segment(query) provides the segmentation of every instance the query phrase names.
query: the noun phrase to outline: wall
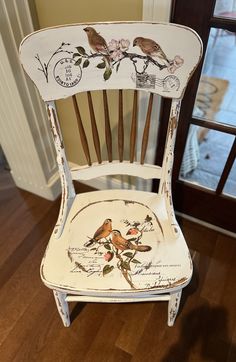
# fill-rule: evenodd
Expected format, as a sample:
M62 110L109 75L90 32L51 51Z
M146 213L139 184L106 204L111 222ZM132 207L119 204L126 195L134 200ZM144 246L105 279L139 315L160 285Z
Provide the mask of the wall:
M118 0L120 1L102 0L97 1L91 0L49 0L35 0L40 28L62 24L81 22L131 20L142 20L142 0ZM77 153L80 148L79 135L76 124L76 121L71 99L57 102L57 107L61 124L62 131L65 143L68 160L75 163L83 164L85 160L84 155ZM94 98L95 108L98 118L98 127L103 127L103 109L101 99L97 94ZM88 101L83 96L79 96L78 101L81 106L81 112L86 120L89 116L83 105ZM131 103L132 105L131 95L128 93L126 104L125 119L130 118ZM102 151L105 157L104 135L100 133L100 138ZM115 95L111 93L108 97L116 108L117 102ZM115 121L111 111L112 131L115 132L114 126ZM86 126L87 133L90 129L89 120ZM89 142L92 142L91 135L88 135ZM95 155L93 151L92 157L95 161Z

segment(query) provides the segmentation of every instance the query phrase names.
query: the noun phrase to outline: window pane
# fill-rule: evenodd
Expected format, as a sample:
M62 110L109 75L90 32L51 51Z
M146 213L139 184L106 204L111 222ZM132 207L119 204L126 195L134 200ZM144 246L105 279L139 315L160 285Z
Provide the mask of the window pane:
M214 12L214 16L225 18L229 18L233 19L236 18L236 2L233 0L216 0L216 2Z
M221 29L211 28L203 69L195 103L193 114L194 117L205 119L231 125L236 126L236 34Z
M215 190L219 181L234 140L234 136L217 131L193 125L191 124L187 140L183 159L180 171L180 179L186 181L202 186L209 189Z
M236 197L236 161L234 161L234 163L227 180L224 188L223 191L224 194Z

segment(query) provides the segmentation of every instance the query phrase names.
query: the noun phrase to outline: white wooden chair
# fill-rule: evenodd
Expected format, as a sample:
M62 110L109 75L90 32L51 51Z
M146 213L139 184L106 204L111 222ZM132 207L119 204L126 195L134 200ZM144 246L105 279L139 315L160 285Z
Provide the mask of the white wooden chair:
M60 213L41 265L41 277L46 286L53 290L58 310L65 326L70 326L68 302L74 301L111 303L120 302L168 301L168 325L172 327L178 310L182 289L189 283L192 273L192 261L184 238L174 214L171 192L171 174L175 136L182 98L189 79L201 58L202 50L201 40L194 31L186 27L174 24L134 22L77 24L44 29L29 35L22 41L20 49L20 58L24 68L38 89L46 105L56 150L62 188L62 195ZM56 108L53 101L72 96L83 150L88 164L70 170L65 153ZM172 99L165 149L162 166L146 164L145 160L154 93ZM88 180L97 177L116 174L137 176L146 179L160 179L159 193L130 190L111 190L90 192L76 195L73 185L73 180ZM130 159L124 161L123 89L134 89L133 108L130 136ZM105 133L108 160L102 162L99 135L104 130L98 130L94 110L91 90L102 90L104 106ZM142 139L141 160L135 160L137 130L138 90L147 91L150 96ZM117 111L119 160L112 160L112 141L107 91L117 88L118 107ZM81 92L87 92L90 120L83 122L78 104ZM88 123L91 127L98 162L92 162L85 127Z

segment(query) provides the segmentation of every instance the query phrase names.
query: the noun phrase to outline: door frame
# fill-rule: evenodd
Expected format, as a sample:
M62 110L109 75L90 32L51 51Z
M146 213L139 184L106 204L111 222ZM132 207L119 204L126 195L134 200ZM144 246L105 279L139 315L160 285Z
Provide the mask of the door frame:
M216 122L204 121L194 118L192 114L199 81L201 75L203 60L200 65L191 80L187 89L183 101L177 135L175 151L175 157L173 173L173 197L176 210L180 213L202 220L219 228L227 230L232 233L236 233L236 224L232 215L236 215L236 200L221 193L222 189L223 180L229 171L229 166L233 158L225 165L224 176L221 181L221 185L214 191L178 179L190 123L211 129L222 131L236 135L236 128L230 126L226 126ZM236 32L236 22L229 19L223 19L213 16L215 4L215 0L206 0L203 2L196 0L190 3L183 0L174 0L172 10L171 21L188 26L196 30L202 39L203 43L203 59L205 55L206 49L211 27L223 28L227 30ZM235 153L236 141L231 152Z

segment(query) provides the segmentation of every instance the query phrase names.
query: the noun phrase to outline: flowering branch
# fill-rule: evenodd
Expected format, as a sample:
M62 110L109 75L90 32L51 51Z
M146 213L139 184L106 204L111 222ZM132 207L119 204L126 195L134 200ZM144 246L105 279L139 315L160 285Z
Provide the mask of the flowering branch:
M40 69L39 67L38 70L43 72L45 76L47 83L48 81L48 68L51 61L56 54L64 52L65 53L70 54L74 53L71 51L65 50L64 51L63 46L69 46L70 44L71 43L66 43L62 42L62 43L52 55L49 59L47 63L42 63L40 59L39 54L36 54L35 58L37 59L40 65Z
M129 40L122 39L118 41L113 38L108 44L107 53L101 52L87 54L84 48L80 46L76 48L78 52L73 54L73 58L77 58L75 65L82 65L83 69L89 66L91 58L102 58L102 62L97 64L97 68L101 69L105 69L103 76L105 81L109 79L112 73L112 69L116 66L116 73L120 66L121 62L125 59L130 59L134 67L136 74L143 75L146 71L149 65L152 64L156 66L161 70L167 68L170 73L174 73L176 69L180 67L183 63L183 59L179 56L175 56L175 58L167 64L161 64L156 60L152 57L148 55L142 55L134 53L128 51L130 44ZM137 63L139 59L143 60L143 67L140 72L137 67Z

